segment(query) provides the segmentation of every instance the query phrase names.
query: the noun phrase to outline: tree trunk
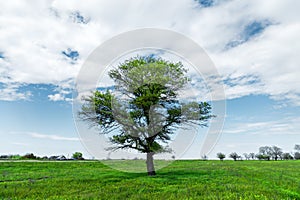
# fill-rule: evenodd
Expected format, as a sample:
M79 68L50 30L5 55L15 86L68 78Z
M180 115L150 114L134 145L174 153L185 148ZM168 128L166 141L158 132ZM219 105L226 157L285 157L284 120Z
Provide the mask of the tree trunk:
M147 158L146 162L147 166L147 171L149 176L153 176L156 175L155 169L154 166L153 157L154 153L152 152L148 152L147 154Z

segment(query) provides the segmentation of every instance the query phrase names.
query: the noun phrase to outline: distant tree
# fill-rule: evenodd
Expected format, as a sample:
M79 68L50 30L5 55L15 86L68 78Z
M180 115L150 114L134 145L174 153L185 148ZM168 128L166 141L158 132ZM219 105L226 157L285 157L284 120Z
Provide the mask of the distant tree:
M249 153L250 158L253 160L256 158L255 155L255 153Z
M294 153L294 157L297 161L298 160L300 159L300 152L296 152Z
M9 159L9 156L7 155L2 155L1 154L0 159Z
M292 160L293 158L293 156L289 153L283 153L282 155L282 159L285 160Z
M46 156L44 156L40 159L45 160L47 160L50 159Z
M36 159L36 156L32 153L28 153L23 156L22 155L22 159Z
M265 160L270 160L272 156L272 147L268 146L262 146L264 147L260 147L259 150L258 159L260 160L264 159Z
M265 155L258 153L259 154L255 154L255 157L259 160L268 160L269 157L266 157Z
M201 156L201 159L205 161L208 160L208 156L204 154L205 155Z
M294 157L297 161L298 160L300 159L300 145L298 144L297 143L294 147L294 149L296 152L294 153Z
M51 156L50 155L49 160L58 160L56 159L60 156Z
M249 155L251 154L244 153L243 155L247 161L248 160L249 160L251 156Z
M260 160L261 156L261 154L257 153L256 155L255 153L255 158L259 160Z
M239 158L241 157L235 152L232 153L228 156L233 159L235 161Z
M67 160L67 158L63 155L61 155L57 157L57 160ZM81 156L82 156L82 155L81 154Z
M281 148L280 148L276 146L272 146L271 149L271 155L273 159L277 161L278 159L279 158L280 158L283 153Z
M72 156L73 159L78 160L83 160L84 158L83 159L83 154L80 152L75 152Z
M217 152L217 156L222 162L225 157L226 157L225 154L224 154L220 152L218 154Z

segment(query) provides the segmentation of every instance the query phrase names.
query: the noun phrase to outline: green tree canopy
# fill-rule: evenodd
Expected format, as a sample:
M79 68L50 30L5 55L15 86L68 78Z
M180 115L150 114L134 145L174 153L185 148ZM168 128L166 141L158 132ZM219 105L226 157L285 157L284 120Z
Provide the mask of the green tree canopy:
M223 153L219 152L218 154L217 152L217 156L221 161L225 159L224 158L227 156Z
M117 67L109 71L109 76L115 83L113 90L102 91L96 90L89 96L84 98L85 103L79 113L82 120L86 120L93 126L99 126L102 130L102 134L112 133L110 140L112 144L109 150L125 149L130 148L143 153L147 153L147 169L149 175L155 175L153 160L154 153L171 152L167 144L171 139L170 135L183 125L194 124L192 125L207 126L208 120L214 116L210 114L211 106L207 102L183 101L179 101L178 95L185 87L190 80L186 74L187 71L181 62L175 63L151 56L146 57L138 57L132 58L122 63Z
M83 154L80 152L75 152L74 154L73 152L72 158L78 160L83 160Z

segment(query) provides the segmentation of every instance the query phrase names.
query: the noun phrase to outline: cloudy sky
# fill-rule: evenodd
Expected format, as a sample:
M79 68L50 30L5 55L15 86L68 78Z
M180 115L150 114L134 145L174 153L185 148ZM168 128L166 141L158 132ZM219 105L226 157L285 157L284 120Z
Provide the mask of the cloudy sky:
M225 88L227 111L224 128L217 144L209 157L214 157L217 152L229 153L235 151L239 153L258 151L258 147L265 145L277 145L287 152L292 151L295 144L300 144L300 55L300 16L299 12L300 0L181 0L146 0L142 1L132 0L117 1L107 0L90 1L68 0L11 0L1 2L0 17L0 154L23 154L32 152L38 155L46 155L61 154L70 155L75 151L83 151L86 157L91 157L80 143L73 119L72 104L72 94L75 79L81 67L91 52L103 42L123 32L146 27L166 29L178 32L190 38L203 47L216 66ZM200 158L201 137L199 137L186 154L185 158Z

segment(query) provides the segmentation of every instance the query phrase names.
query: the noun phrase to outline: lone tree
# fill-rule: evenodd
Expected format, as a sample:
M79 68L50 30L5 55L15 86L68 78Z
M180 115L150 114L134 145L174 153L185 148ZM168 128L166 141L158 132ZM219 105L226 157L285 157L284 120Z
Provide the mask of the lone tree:
M233 159L235 161L239 158L241 157L235 152L232 153L228 156Z
M224 154L220 152L218 154L217 152L217 156L222 162L225 157L226 157L225 154Z
M80 152L75 152L74 154L73 152L72 158L76 160L83 160L84 158L83 159L83 154Z
M146 154L147 171L149 176L156 175L153 160L153 155L157 153L168 152L172 151L167 145L171 138L170 136L177 129L185 125L191 125L206 126L209 119L214 116L210 114L211 112L211 106L206 102L186 101L180 102L178 96L180 91L184 89L187 83L190 81L186 75L187 71L180 61L175 63L152 56L148 56L142 57L138 56L127 60L108 72L109 77L115 82L113 89L104 92L97 90L93 92L90 96L83 98L85 102L79 113L80 118L89 122L93 125L102 128L101 134L106 134L110 133L109 138L112 146L106 150L133 149Z

